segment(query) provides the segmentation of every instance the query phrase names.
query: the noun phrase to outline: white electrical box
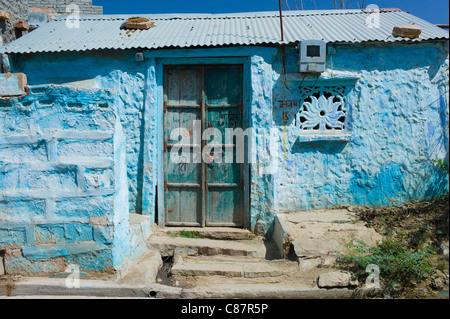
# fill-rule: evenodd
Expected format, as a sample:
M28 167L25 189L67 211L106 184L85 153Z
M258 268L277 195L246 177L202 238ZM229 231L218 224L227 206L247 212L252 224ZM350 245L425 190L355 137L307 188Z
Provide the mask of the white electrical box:
M321 40L305 40L300 42L300 56L299 67L301 73L320 73L325 71L326 63L326 42Z

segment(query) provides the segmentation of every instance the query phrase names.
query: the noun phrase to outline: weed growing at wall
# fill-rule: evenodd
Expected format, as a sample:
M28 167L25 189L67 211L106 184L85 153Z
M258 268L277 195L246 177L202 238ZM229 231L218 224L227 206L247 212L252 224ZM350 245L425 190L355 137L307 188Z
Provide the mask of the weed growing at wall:
M399 240L394 238L385 238L374 247L368 247L365 242L353 240L348 246L353 252L346 255L340 254L343 261L352 264L358 277L362 277L366 272L366 268L370 265L378 265L380 271L380 275L384 280L387 287L394 288L399 284L403 287L411 287L427 279L435 270L435 266L431 260L436 256L435 252L432 248L428 247L419 248L415 250L410 249L406 244Z
M441 159L437 159L433 160L433 163L438 167L444 172L449 173L449 167L447 163L446 163Z

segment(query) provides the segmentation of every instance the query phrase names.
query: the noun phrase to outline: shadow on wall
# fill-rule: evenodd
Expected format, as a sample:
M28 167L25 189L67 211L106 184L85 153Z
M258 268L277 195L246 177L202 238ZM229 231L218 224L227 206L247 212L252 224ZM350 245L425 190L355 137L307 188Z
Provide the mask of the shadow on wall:
M340 141L327 141L305 142L301 142L298 137L293 145L291 151L292 154L297 154L312 153L316 152L331 155L335 155L340 153L344 150L348 143Z
M66 52L39 54L26 54L10 55L11 64L14 72L21 72L27 74L29 85L33 86L50 84L61 85L69 83L95 79L96 77L108 78L114 70L119 70L130 73L141 72L145 72L146 68L145 63L135 61L135 51L101 50L95 50L87 52Z

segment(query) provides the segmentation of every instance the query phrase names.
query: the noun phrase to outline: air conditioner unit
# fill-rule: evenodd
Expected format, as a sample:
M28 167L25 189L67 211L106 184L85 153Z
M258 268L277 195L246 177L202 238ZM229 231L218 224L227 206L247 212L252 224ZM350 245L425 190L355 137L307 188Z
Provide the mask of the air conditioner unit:
M300 42L300 56L299 67L301 73L320 73L325 71L326 63L326 42L321 40L305 40Z

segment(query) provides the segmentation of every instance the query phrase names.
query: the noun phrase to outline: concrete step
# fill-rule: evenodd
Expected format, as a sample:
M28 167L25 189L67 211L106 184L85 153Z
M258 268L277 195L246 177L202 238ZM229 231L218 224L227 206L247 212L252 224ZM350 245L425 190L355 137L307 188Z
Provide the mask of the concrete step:
M195 257L179 257L171 269L172 276L217 276L234 277L255 278L278 277L288 273L296 269L297 263L290 263L286 261L269 261L262 258L258 258L241 256L199 256Z
M174 256L176 251L177 255L190 256L205 255L209 256L216 255L241 256L264 257L266 253L266 248L263 239L258 237L252 240L239 241L221 240L190 238L164 236L154 234L148 239L147 244L158 249L163 257Z
M158 284L146 285L126 285L108 281L98 280L80 280L80 288L68 288L65 279L45 278L25 278L6 289L0 282L0 299L33 299L68 298L72 299L103 298L124 298L191 299L224 298L228 299L237 298L244 299L248 298L253 299L344 299L351 298L355 290L343 288L339 289L322 289L315 287L307 287L291 283L287 284L270 284L266 283L256 284L221 284L201 285L189 288L172 287Z
M136 214L132 213L130 216L130 240L131 250L133 253L133 258L138 258L144 254L147 250L146 242L147 238L151 235L151 223L150 216Z
M282 214L277 214L275 218L274 227L273 238L276 243L281 256L286 258L292 246L294 254L300 259L305 258L322 258L325 263L332 264L335 262L337 256L336 252L344 253L349 253L348 243L354 240L362 240L369 246L373 246L383 238L373 229L366 226L365 222L361 221L352 209L340 209L318 209L306 211L293 212Z
M251 240L256 237L253 233L246 229L237 228L215 227L200 228L196 227L168 227L166 228L160 228L159 231L161 234L172 235L176 235L182 232L194 232L202 236L203 238L219 240Z
M137 260L134 260L130 266L124 274L118 279L118 283L122 284L122 283L131 285L132 284L136 285L151 284L155 283L158 272L163 262L160 254L158 249L151 248L146 250L142 257Z
M149 298L178 299L181 295L182 289L180 288L157 284L152 284L148 285L144 284L139 285L133 284L120 284L114 281L96 280L87 280L79 279L79 287L72 287L67 285L66 279L56 278L29 277L13 283L8 284L0 282L0 297L24 297L35 296L35 298L40 298L40 296L73 296L96 297L121 298Z
M234 284L212 285L183 289L182 298L191 299L277 299L351 299L355 290L346 288L336 289L325 289L296 286L281 284L261 284L248 284L246 285Z

